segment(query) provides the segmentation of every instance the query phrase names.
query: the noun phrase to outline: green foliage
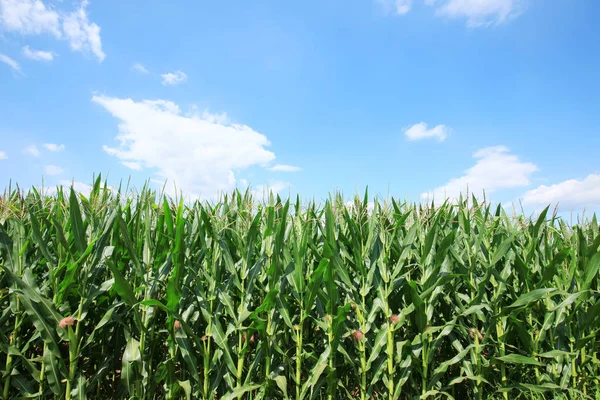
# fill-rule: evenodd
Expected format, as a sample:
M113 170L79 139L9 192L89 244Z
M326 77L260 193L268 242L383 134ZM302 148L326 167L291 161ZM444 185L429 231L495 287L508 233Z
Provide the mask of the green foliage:
M0 389L4 398L256 399L431 398L479 399L600 398L600 290L600 236L595 216L591 222L572 227L544 210L535 220L508 217L501 208L466 200L437 207L391 201L370 205L368 193L348 204L337 194L323 204L284 201L272 194L267 202L254 201L249 193L235 192L216 203L173 201L145 187L135 197L110 189L97 178L88 199L72 190L45 197L36 190L7 192L0 200Z

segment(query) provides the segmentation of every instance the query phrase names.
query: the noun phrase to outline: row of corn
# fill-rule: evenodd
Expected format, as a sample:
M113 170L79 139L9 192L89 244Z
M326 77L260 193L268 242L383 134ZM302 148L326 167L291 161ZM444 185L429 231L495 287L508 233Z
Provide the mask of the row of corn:
M217 202L186 202L166 197L145 186L137 193L110 189L97 178L88 197L60 187L53 196L31 191L8 190L0 200L0 392L4 399L30 398L163 399L417 399L600 398L600 286L600 237L596 217L573 226L545 210L534 218L507 215L502 208L471 199L434 206L388 200L369 203L369 196L346 203L339 194L319 203L270 197L260 202L239 190Z

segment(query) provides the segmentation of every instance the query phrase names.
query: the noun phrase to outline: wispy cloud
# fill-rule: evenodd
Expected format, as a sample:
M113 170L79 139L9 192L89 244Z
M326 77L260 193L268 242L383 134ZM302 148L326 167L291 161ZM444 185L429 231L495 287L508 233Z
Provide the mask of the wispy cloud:
M122 161L121 164L130 169L137 171L141 171L143 168L142 164L140 162L130 161Z
M412 6L412 0L376 0L383 8L386 13L393 13L399 15L405 15L411 10Z
M39 157L41 153L40 152L36 145L33 145L26 147L24 150L25 153L35 157Z
M54 53L53 52L38 50L31 49L29 46L24 46L22 50L23 51L23 55L27 58L38 61L52 61L54 57Z
M9 66L13 71L17 73L21 73L21 69L19 63L17 62L13 59L1 53L0 54L0 62L1 62Z
M301 168L296 166L281 164L277 164L267 169L272 171L281 172L296 172L301 170Z
M137 63L132 66L132 69L138 72L145 74L149 74L149 72L142 64L138 63Z
M427 6L434 6L436 15L441 17L452 18L461 18L466 19L468 26L475 27L494 25L500 24L522 13L525 7L525 0L423 0ZM404 15L411 11L413 4L413 0L375 0L387 14Z
M100 62L104 60L105 54L102 49L100 34L100 27L95 23L89 21L86 9L89 3L87 0L83 0L79 9L64 15L62 24L64 35L68 39L71 49L76 51L89 52L95 55Z
M55 165L46 165L44 168L44 174L50 176L59 175L63 173L63 168L60 167Z
M175 85L180 84L187 81L187 76L184 72L180 71L176 71L172 73L169 73L161 74L162 80L162 84L165 85Z
M58 39L68 41L72 50L92 54L101 62L105 57L103 50L100 36L100 28L96 23L89 21L87 10L89 0L82 0L78 8L73 11L56 10L54 7L48 6L41 0L0 0L0 28L7 32L11 32L23 35L36 35L48 33ZM48 54L38 55L40 60L48 60Z
M63 144L46 143L44 146L47 150L53 152L57 152L64 151L65 149L65 145Z
M405 130L404 133L407 139L413 141L433 138L439 141L444 141L447 137L450 131L450 128L444 125L438 125L434 127L429 129L426 123L422 122L413 125Z
M522 11L523 5L523 0L433 0L426 0L426 4L431 5L437 5L436 15L451 18L465 18L467 21L467 25L474 27L483 26L487 26L493 24L499 24L517 15Z
M59 21L60 17L59 13L53 9L46 6L42 0L0 0L0 24L6 31L13 32L17 32L26 35L32 35L46 33L50 33L59 38L63 35L62 34Z
M4 160L8 159L8 157L6 153L7 152L1 151L0 152L0 160Z

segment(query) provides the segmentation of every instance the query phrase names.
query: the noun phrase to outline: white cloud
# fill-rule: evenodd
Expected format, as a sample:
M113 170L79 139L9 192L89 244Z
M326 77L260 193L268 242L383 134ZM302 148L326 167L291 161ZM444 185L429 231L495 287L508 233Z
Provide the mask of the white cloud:
M72 186L75 191L80 193L86 197L89 197L93 186L80 182L76 181L72 182L68 180L60 180L57 187L50 187L45 190L46 195L56 195L58 187L62 187L63 191L68 195L68 194Z
M278 164L269 168L269 170L279 172L296 172L301 170L301 168L296 166L282 164Z
M84 183L75 181L76 182L72 182L65 180L61 180L60 182L62 186L68 187L72 187L75 191L80 193L87 197L90 195L92 188L93 187L89 185Z
M140 162L124 161L122 161L121 164L130 169L137 171L141 171L143 168L143 167Z
M86 10L88 4L88 0L83 0L79 9L64 15L63 20L63 29L65 36L69 42L72 49L76 51L90 52L94 54L100 62L104 60L105 54L102 50L100 34L100 27L95 23L89 21Z
M270 193L277 194L281 193L284 190L289 188L290 184L286 182L280 181L273 181L266 184L257 185L257 186L251 190L252 196L259 200L268 200Z
M6 31L13 32L23 35L36 35L48 33L59 39L67 40L74 51L91 52L101 61L105 58L100 37L100 27L95 23L89 21L86 8L89 4L88 0L82 0L78 9L70 12L57 11L50 7L46 6L42 0L0 0L0 28ZM48 59L48 52L44 55L38 55L39 59Z
M228 116L226 112L218 113L212 113L208 110L204 110L202 113L202 118L210 122L224 125L228 124L232 121L230 121ZM190 114L187 115L191 116L197 114L197 107L194 107L194 112Z
M386 13L390 13L392 12L399 15L403 15L408 13L411 9L413 0L377 0L378 3L380 3Z
M0 0L0 25L4 30L24 34L33 34L50 33L57 37L61 37L58 12L46 7L41 0Z
M44 174L52 176L53 175L59 175L63 172L63 168L53 165L46 165L44 168Z
M0 160L4 160L8 159L8 157L6 153L7 152L1 151L0 152Z
M1 53L0 54L0 62L7 64L14 72L19 73L21 72L20 66L16 61L9 57Z
M53 152L57 152L64 151L65 149L65 145L63 144L46 143L44 146L47 150Z
M409 12L411 8L412 4L412 0L396 0L396 5L395 3L396 9L396 13L400 15L403 15Z
M356 200L349 200L345 202L345 204L346 208L350 211L354 211L356 208ZM374 209L374 207L375 203L371 201L367 203L367 211L370 215ZM362 205L362 200L363 199L359 198L357 199Z
M423 122L412 125L412 126L406 129L404 133L408 140L414 141L419 140L431 138L435 138L439 141L444 141L447 137L450 131L450 128L444 125L438 125L430 129L427 129L427 124Z
M524 205L529 206L544 207L550 204L559 204L560 208L577 209L600 209L600 174L591 174L582 180L572 179L548 186L542 185L537 188L527 191L522 197Z
M187 75L181 71L176 71L172 73L169 73L161 74L162 80L162 84L165 85L175 85L180 84L186 81L187 81Z
M24 46L23 48L23 52L24 56L30 59L38 61L52 61L54 57L54 53L52 52L37 50L32 49L28 46Z
M471 193L479 197L485 191L487 195L498 190L522 187L530 184L530 175L539 169L535 164L522 161L505 146L494 146L481 149L472 155L477 161L474 166L466 170L463 176L451 179L448 183L422 195L423 199L441 201L447 198L454 200L461 194Z
M138 101L102 96L93 96L92 101L102 106L113 116L119 120L119 133L116 138L119 142L118 147L104 146L104 150L121 161L129 163L128 167L150 168L156 171L154 179L162 182L169 180L168 188L175 184L177 189L193 197L213 198L221 192L232 190L236 185L235 171L258 165L264 165L272 161L275 157L274 153L266 149L270 144L266 136L245 125L230 123L221 123L201 115L184 115L177 104L166 100Z
M40 152L36 145L31 145L24 149L24 152L35 157L38 157L40 154Z
M436 10L436 15L454 18L466 18L468 25L473 27L480 26L486 26L492 24L498 24L504 22L510 18L516 16L521 10L521 6L524 0L447 0L441 2L442 4ZM436 1L426 0L426 4L432 5L441 1Z
M133 65L132 68L134 70L141 73L147 74L150 72L142 65L143 64L137 63Z

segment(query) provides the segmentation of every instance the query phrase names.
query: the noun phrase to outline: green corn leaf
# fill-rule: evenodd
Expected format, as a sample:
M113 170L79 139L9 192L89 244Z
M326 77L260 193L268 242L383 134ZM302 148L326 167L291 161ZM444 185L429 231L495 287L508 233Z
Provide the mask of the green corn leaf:
M424 332L427 324L427 316L425 312L425 304L419 295L416 283L412 281L408 283L410 289L411 301L415 307L414 316L414 320L416 325L419 332Z
M38 246L39 246L40 250L48 262L50 262L53 266L57 263L55 259L51 254L47 246L47 241L42 238L39 221L35 215L35 213L32 209L30 212L30 219L32 227L32 234L33 238Z
M286 400L288 398L287 385L287 380L284 375L279 375L273 379L278 387L282 392Z
M600 253L596 253L590 260L586 265L584 270L583 279L582 290L586 290L590 289L592 282L597 275L600 268Z
M511 248L512 243L514 239L510 236L509 238L503 241L498 247L495 251L490 261L490 265L494 265L498 262L504 257L505 257L508 252Z
M569 357L576 356L576 353L569 352L560 350L552 350L550 351L538 354L537 353L537 357L548 358Z
M131 396L135 395L135 384L140 382L139 370L141 362L141 356L139 347L139 343L135 338L130 338L127 342L122 358L122 366L121 379L128 392Z
M84 376L80 375L79 375L77 379L77 381L76 385L72 391L71 394L71 398L79 400L86 400L87 398L86 387L86 380Z
M121 272L114 264L110 259L106 259L107 263L113 275L114 281L114 285L115 289L119 295L124 300L126 304L132 307L135 305L136 301L135 293L129 281L127 281Z
M493 359L504 363L522 365L532 365L543 366L544 364L538 361L534 358L521 355L517 354L510 354L504 356L498 357L494 357Z
M184 381L178 380L177 382L184 392L186 400L191 400L192 396L192 388L189 380Z
M211 332L216 344L223 352L225 358L226 364L231 374L236 375L237 369L233 361L230 350L230 346L227 340L227 337L223 331L220 323L217 318L213 319L212 332Z
M533 303L538 301L541 299L545 298L550 294L556 292L556 288L543 288L541 289L536 289L531 291L527 293L522 294L515 302L507 307L511 309L515 309L527 307Z
M438 268L443 262L447 254L450 247L454 243L456 231L451 231L442 241L438 247L436 251L436 257L435 264Z
M325 350L321 353L319 358L316 363L311 370L306 381L302 387L301 398L305 397L309 390L314 390L322 374L327 367L327 363L331 349L328 345Z
M196 361L197 357L190 341L187 336L183 330L177 330L174 335L174 338L181 353L188 370L188 372L195 381L199 383L200 379L198 373L198 366Z
M428 232L426 236L421 255L421 264L425 264L426 259L430 252L434 242L436 236L438 219L436 217L430 227Z
M80 254L84 253L87 246L86 232L83 221L81 216L81 212L75 191L72 187L70 191L69 207L71 227L73 234L74 240L77 250Z
M11 375L11 382L12 386L16 388L22 396L19 398L36 398L41 394L35 392L35 387L33 382L27 380L24 376L20 375Z
M137 253L131 240L127 225L124 219L120 215L115 219L117 219L117 223L121 233L121 236L130 256L134 266L134 271L138 274L142 272L140 263L137 256Z
M371 369L372 363L378 358L381 351L387 343L387 334L389 328L387 324L384 324L380 329L376 335L370 355L367 361L366 368L367 372Z
M53 393L57 396L62 396L63 391L64 391L62 383L63 377L67 378L67 372L65 368L60 369L60 363L58 359L53 352L48 349L46 349L43 354L42 361L44 367L46 379Z
M261 385L255 384L253 385L246 385L239 387L238 387L231 392L222 397L223 400L229 400L238 399L242 397L245 393L251 392L259 388L260 388Z
M533 231L533 238L536 239L538 238L540 229L545 220L550 206L547 206L539 215L539 216L534 226Z

